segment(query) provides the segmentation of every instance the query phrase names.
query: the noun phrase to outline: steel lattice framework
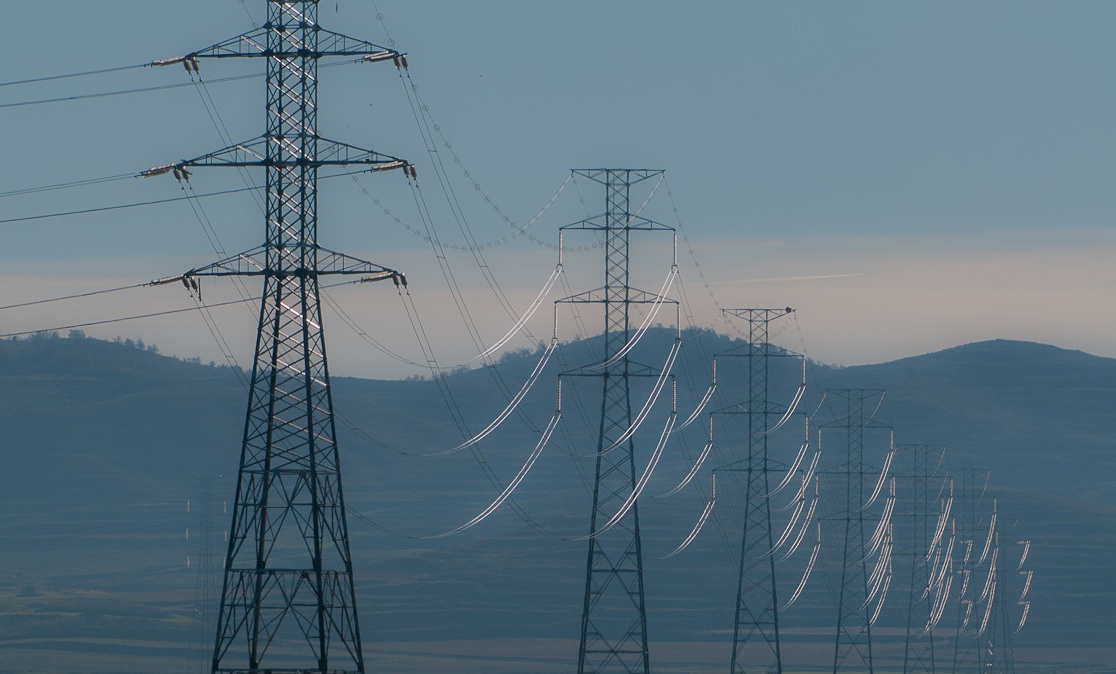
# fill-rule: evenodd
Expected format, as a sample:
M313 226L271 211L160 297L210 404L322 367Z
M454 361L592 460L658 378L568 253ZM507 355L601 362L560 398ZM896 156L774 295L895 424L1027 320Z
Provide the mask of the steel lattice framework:
M646 608L644 598L643 563L637 503L613 526L605 530L602 525L618 513L636 485L633 439L621 440L632 423L630 377L656 376L660 373L631 361L626 353L617 357L631 338L630 315L631 304L660 302L659 296L629 286L630 236L635 231L670 231L674 229L634 214L630 208L631 186L663 174L660 170L628 169L574 169L574 175L587 178L606 187L605 213L562 227L562 231L585 230L597 232L604 238L605 260L605 286L558 301L564 303L603 303L605 316L605 366L567 373L601 378L603 390L596 463L578 667L578 674L608 672L649 673Z
M741 357L747 361L749 399L745 403L729 406L710 414L742 414L747 417L748 433L747 455L742 459L716 470L744 472L746 480L746 488L733 639L730 671L734 674L755 671L782 673L782 664L774 554L768 554L774 543L771 521L768 444L771 415L784 415L788 408L769 400L769 362L772 357L802 357L772 346L769 342L769 326L772 321L791 315L792 309L724 309L723 314L746 320L748 325L748 344L743 349L719 354L716 358Z
M981 540L977 540L981 534L978 530L978 511L986 491L989 475L987 469L962 469L959 473L955 508L959 546L957 572L961 586L958 592L958 611L955 637L952 672L981 672L981 645L978 630L980 619L977 606L979 589L976 574L978 567L976 558L980 553Z
M905 497L902 501L905 506L899 514L909 520L910 526L901 530L909 532L910 581L903 669L904 674L926 673L935 674L934 628L925 629L930 625L934 606L934 593L929 590L932 580L931 558L928 554L931 544L931 520L936 519L931 509L931 499L929 488L931 458L940 458L946 448L936 445L902 445L897 447L897 459L904 463L905 469L897 475ZM940 563L949 567L951 561L943 558Z
M844 402L844 417L823 426L819 431L829 428L846 430L847 456L844 465L830 472L845 477L845 502L839 513L826 518L835 522L842 531L842 551L840 581L838 588L838 608L833 668L834 674L840 671L874 672L873 661L870 610L868 558L865 536L866 511L867 507L865 492L867 471L864 460L865 431L870 428L891 430L888 426L874 421L872 414L865 414L868 400L881 399L884 391L869 389L829 389L825 396L834 399L834 407L840 406L840 401Z
M319 167L361 165L372 172L400 168L414 175L405 161L322 138L317 131L319 59L332 56L357 57L364 61L402 60L399 52L322 29L317 22L318 0L291 2L267 0L267 21L262 27L182 57L160 60L156 64L180 63L196 71L199 59L257 57L266 60L266 131L262 137L171 166L154 169L147 174L173 171L177 177L196 166L263 167L266 172L266 232L263 246L178 276L190 284L197 276L262 275L264 284L239 471L212 662L212 672L251 674L364 672L347 525L319 297L319 277L328 274L358 274L369 280L393 279L397 285L406 280L392 269L318 247L317 188Z

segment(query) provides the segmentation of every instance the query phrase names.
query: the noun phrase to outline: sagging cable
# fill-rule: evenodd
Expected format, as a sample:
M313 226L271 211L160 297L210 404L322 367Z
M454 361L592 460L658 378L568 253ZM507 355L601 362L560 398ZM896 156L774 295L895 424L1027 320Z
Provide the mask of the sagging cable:
M862 610L868 606L873 600L879 591L885 577L890 573L891 551L893 544L889 539L882 548L878 559L872 573L866 582L871 585L871 589L868 593L865 601L860 608Z
M1031 545L1031 540L1022 540L1017 542L1018 545L1023 545L1024 548L1021 554L1020 560L1016 568L1017 571L1021 570L1025 562L1029 552Z
M815 479L815 493L810 506L803 520L802 526L794 541L785 554L777 561L781 563L789 559L797 550L804 538L806 532L813 518L819 500L818 489L818 480Z
M1021 604L1023 606L1023 610L1018 627L1016 628L1015 633L1017 633L1022 630L1026 622L1031 606L1031 602L1028 601Z
M784 530L778 539L770 549L756 559L762 559L775 553L788 540L792 533L797 527L799 519L803 512L806 501L804 497L798 501L794 511Z
M655 498L663 498L671 496L677 493L687 486L696 475L713 448L713 441L709 440L705 445L697 460L691 468L689 472L681 482L674 488L668 492Z
M985 544L981 555L977 563L977 565L983 564L988 555L989 552L992 548L992 543L996 530L996 523L998 515L994 505L994 509L991 518Z
M590 367L597 369L602 369L614 363L628 354L638 343L646 332L667 298L666 294L670 289L678 273L677 265L671 267L671 269L659 293L656 297L648 314L636 332L619 351L606 360Z
M947 500L943 503L942 510L935 528L935 532L927 551L926 559L928 560L934 548L938 546L944 533L945 526L949 520L954 497L951 485L951 492Z
M782 417L767 433L772 433L780 429L791 418L798 406L806 389L806 370L805 366L806 362L804 358L802 360L802 371L800 383L795 395L787 410Z
M783 610L789 609L797 600L805 587L817 560L821 547L821 525L819 521L817 527L817 538L809 560L803 575L799 583L788 602L783 606Z
M996 583L993 576L993 579L981 626L978 631L978 636L982 636L986 631L991 615L993 608L996 589Z
M945 576L945 582L943 586L938 589L930 618L923 631L923 635L928 634L939 624L950 595L953 578L952 574ZM952 567L952 560L949 565Z
M987 599L992 588L994 588L996 580L997 560L999 550L997 548L992 551L991 560L989 566L989 572L984 587L978 600L979 602L983 602Z
M778 485L767 494L768 497L778 494L788 485L800 466L806 452L809 446L808 438L801 446L792 464L783 478Z
M971 539L965 540L966 551L963 557L962 564L965 565L969 565L971 561L971 558L974 545L974 541Z
M631 494L617 512L609 520L604 526L589 535L573 540L587 540L605 533L622 520L636 503L641 493L650 479L661 457L677 418L677 411L672 411L665 424L660 438L644 471L635 485Z
M869 549L865 559L869 557L874 553L881 543L890 524L896 501L895 494L895 479L893 476L890 482L890 493L886 501L884 510L871 539L870 540Z
M503 337L483 352L474 357L471 361L482 360L486 358L502 347L519 333L534 314L552 289L563 271L563 267L559 262L544 286L526 312Z
M962 569L962 586L959 595L961 596L965 596L968 594L968 590L971 583L971 569Z
M511 495L523 480L538 459L558 424L561 418L561 412L556 412L544 430L536 446L521 469L498 497L497 499L476 516L464 524L451 531L423 538L430 539L444 538L464 531L478 524L498 509Z
M1026 599L1032 582L1033 574L1033 570L1029 570L1025 572L1020 572L1020 575L1026 576L1023 589L1020 597L1016 602L1022 604Z
M952 568L952 556L955 538L955 533L951 537L941 561L941 568L934 568L931 578L931 583L928 587L928 590L932 587L940 588L944 581L946 576L947 570ZM922 595L925 597L928 591Z
M806 473L803 477L801 486L791 502L792 503L803 498L807 487L814 477L821 454L821 447L819 446L817 450ZM791 506L789 505L779 510L785 510Z
M892 462L896 451L893 444L887 454L882 470L872 494L866 503L860 510L863 511L872 506L879 495L881 491Z
M716 475L714 472L712 480L712 485L711 496L697 522L689 534L678 547L668 554L658 559L668 559L674 557L688 547L697 536L709 518L715 505L716 499Z
M949 560L943 558L941 548L939 548L934 555L933 563L931 567L930 577L918 601L924 601L934 587L934 579L937 575L939 570L939 564L941 564L943 569Z
M487 426L483 430L464 442L453 448L439 452L420 455L428 457L452 454L475 445L493 432L513 413L536 382L544 369L559 341L553 338L525 383L501 413Z
M876 607L869 621L870 626L875 624L883 608L893 575L889 563L889 569L883 587L879 602Z
M714 358L712 368L712 378L710 386L691 415L679 426L677 430L683 430L695 421L704 409L711 399L717 387L716 372L716 361Z
M625 442L632 437L646 419L662 391L673 367L680 349L681 340L677 337L648 398L633 422L613 443L595 455L603 455L611 451Z

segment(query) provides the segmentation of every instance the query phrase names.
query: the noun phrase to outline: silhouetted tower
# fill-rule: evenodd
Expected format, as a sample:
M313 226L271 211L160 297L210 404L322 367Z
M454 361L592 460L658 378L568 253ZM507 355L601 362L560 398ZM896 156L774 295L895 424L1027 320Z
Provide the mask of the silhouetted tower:
M749 400L718 411L713 414L742 414L747 417L748 437L747 455L743 459L717 470L744 472L746 487L736 603L731 670L733 674L756 671L782 673L782 667L774 554L769 554L774 544L771 521L768 446L771 416L777 419L788 411L787 407L769 400L769 361L771 357L799 356L771 346L768 341L770 322L792 314L790 307L777 309L728 309L723 314L747 320L748 326L748 345L742 350L717 355L743 357L747 362Z
M177 277L193 287L200 276L261 275L263 291L234 509L232 517L211 671L241 673L364 672L347 527L319 297L319 277L329 274L361 274L368 280L393 279L398 286L404 277L388 268L318 247L317 182L320 167L361 165L372 171L402 168L413 177L413 169L401 160L322 138L317 131L319 59L330 57L358 58L364 61L403 60L401 53L319 28L317 21L318 0L291 1L267 0L267 21L262 27L187 55L159 61L155 64L181 63L194 72L202 58L260 57L266 61L266 132L260 137L201 157L148 171L147 175L171 172L182 180L197 166L262 167L265 171L265 239L260 247Z
M1004 558L1005 550L1001 543L1001 532L1003 527L999 524L997 503L993 499L993 514L992 523L989 529L991 541L988 563L987 579L981 593L984 601L984 614L979 632L981 649L981 674L1015 674L1015 669L1012 638L1015 624L1009 617L1008 603L1013 600L1008 599L1007 574L1003 571L1010 566Z
M936 601L940 596L951 567L952 545L942 545L943 539L951 536L948 514L932 507L937 497L930 494L931 465L938 466L945 447L930 445L901 445L896 448L898 462L901 468L897 473L901 494L899 515L904 525L897 529L906 533L904 542L909 563L909 579L906 634L903 670L904 674L931 673L936 672L933 636ZM943 488L943 497L950 498L952 493ZM937 587L936 579L941 575L942 585Z
M195 623L197 627L195 647L205 652L209 651L209 640L211 636L213 607L212 602L214 592L212 531L213 527L213 478L206 477L199 480L201 494L198 500L198 519L197 554L193 565L196 576L193 611ZM199 674L208 669L207 658L195 659L191 657Z
M989 512L991 508L983 507L989 475L987 469L962 469L956 475L955 518L957 524L956 581L960 583L957 593L958 607L952 671L960 673L981 672L982 652L980 633L980 625L982 618L979 597L983 580L978 573L984 560L980 560L991 523L988 516L981 517L981 512Z
M589 368L571 373L601 378L603 388L592 507L578 669L579 674L605 672L650 672L638 503L610 528L604 527L621 509L636 485L633 439L624 437L633 420L630 398L630 378L640 376L657 376L661 373L631 361L625 349L631 335L631 304L661 302L658 295L629 286L630 235L638 231L674 231L630 211L631 186L663 174L660 170L626 169L585 169L572 172L605 186L607 206L602 214L562 227L562 231L585 230L596 232L605 240L605 286L560 300L564 303L599 303L604 305L605 321L603 367Z
M883 390L853 389L829 389L826 394L835 410L843 407L844 417L823 425L818 432L824 436L827 429L844 429L847 453L844 463L826 471L838 480L844 476L844 502L835 513L824 518L837 526L842 553L837 602L838 609L833 671L873 672L871 628L873 620L873 595L870 589L869 550L865 540L866 511L878 497L887 465L883 469L868 470L864 455L866 429L887 430L890 457L890 427L875 421L873 417L878 404L866 411L867 403L882 399ZM879 584L875 582L873 590L879 594ZM823 447L824 455L830 455L830 449Z

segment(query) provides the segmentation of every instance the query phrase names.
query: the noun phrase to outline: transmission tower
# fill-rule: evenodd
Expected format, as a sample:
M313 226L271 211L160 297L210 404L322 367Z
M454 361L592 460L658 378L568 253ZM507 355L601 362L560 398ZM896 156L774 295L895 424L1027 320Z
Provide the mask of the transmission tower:
M936 672L933 635L936 601L940 594L932 588L938 571L944 577L951 565L951 559L946 559L940 551L936 557L939 567L932 567L934 556L929 554L947 533L944 521L940 531L931 522L939 519L931 509L932 498L930 492L930 466L940 460L945 447L932 445L903 445L896 448L898 458L904 469L896 472L904 497L901 501L905 506L898 514L911 523L900 530L908 533L909 576L910 584L908 597L906 635L903 665L903 674L930 673ZM951 546L943 546L946 558L953 552Z
M864 536L869 508L878 496L887 468L869 471L864 456L866 429L886 430L890 457L891 446L891 428L874 420L874 410L865 410L870 401L882 401L883 391L864 389L829 389L826 394L834 408L845 407L841 412L844 416L823 426L818 433L831 429L844 429L847 454L843 465L826 472L846 479L843 488L846 502L827 518L840 530L842 553L837 602L838 608L833 668L834 674L840 671L874 672L871 630L873 620L873 589L877 595L882 587L876 582L870 591L869 550ZM882 595L876 608L882 605ZM875 489L868 480L875 482Z
M979 605L980 581L977 572L980 567L979 559L987 532L981 530L978 516L988 483L989 474L986 469L963 469L957 475L956 519L958 531L958 564L957 573L961 586L958 591L958 611L954 645L953 672L981 672L982 650L979 629L981 618ZM985 520L986 527L990 524Z
M200 479L199 484L201 491L198 516L198 540L194 602L194 621L197 626L195 647L204 652L208 651L208 641L211 637L212 621L212 602L214 585L212 560L213 554L212 535L213 513L213 478L206 477ZM196 664L196 670L201 674L207 669L206 658L192 659Z
M401 53L320 28L317 22L318 0L287 1L267 0L267 22L261 27L182 57L159 60L154 65L177 63L197 72L199 60L258 56L266 61L266 132L259 138L176 164L149 170L146 175L172 172L181 179L200 166L261 167L265 170L265 240L260 247L174 277L193 287L200 276L263 276L263 291L234 509L231 522L211 671L231 673L364 672L351 559L319 296L319 277L329 274L361 274L368 281L392 279L398 284L405 282L400 272L318 247L317 182L320 167L359 165L372 172L400 168L413 177L413 168L402 160L326 139L318 135L318 61L328 57L356 58L366 62L404 59Z
M717 470L745 472L746 486L735 616L731 673L762 671L781 674L782 666L774 554L768 554L774 543L771 521L768 446L771 415L786 415L788 407L769 401L769 361L771 357L801 357L769 345L769 326L772 321L791 315L790 307L778 309L728 309L723 314L747 320L748 326L748 344L742 352L729 352L718 356L741 356L747 360L749 398L747 402L719 410L713 414L744 414L747 418L748 451L745 458ZM802 398L800 392L793 400Z
M605 286L559 300L563 303L601 303L605 308L604 365L570 373L602 379L602 397L578 667L579 674L607 672L650 673L638 503L617 521L612 522L636 486L634 442L627 432L633 421L629 379L641 376L658 376L662 373L634 362L628 355L632 330L630 321L632 304L662 304L662 296L630 287L630 234L639 231L675 231L630 211L631 186L662 175L660 170L628 169L574 169L573 174L604 185L606 196L604 213L563 227L563 231L586 230L598 233L604 240Z

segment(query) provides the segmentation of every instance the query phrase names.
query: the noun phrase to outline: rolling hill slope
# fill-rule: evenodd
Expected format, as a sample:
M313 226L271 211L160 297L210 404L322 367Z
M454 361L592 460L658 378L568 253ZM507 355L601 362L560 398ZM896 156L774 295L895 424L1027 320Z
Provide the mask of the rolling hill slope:
M201 626L200 542L210 541L210 569L220 569L226 500L232 497L243 420L244 390L234 370L174 360L132 345L92 339L0 340L0 425L5 459L0 488L0 672L190 671L205 656L211 634ZM382 671L566 671L575 654L584 578L585 543L572 540L586 533L594 434L592 388L570 383L564 391L564 425L513 499L490 518L456 537L422 539L454 528L485 507L498 492L478 464L481 456L500 481L515 474L555 406L553 373L591 361L595 340L565 345L519 411L483 445L483 451L419 457L452 448L463 439L451 408L476 432L497 415L537 362L537 352L506 355L496 367L447 375L448 399L429 381L333 380L366 648ZM1116 584L1109 571L1116 552L1116 440L1110 426L1116 403L1116 361L1032 343L993 341L878 365L842 368L810 363L805 409L820 408L826 388L880 388L888 391L877 418L894 427L897 443L948 444L947 466L991 469L991 491L1014 536L1032 540L1033 615L1016 642L1018 671L1050 671L1050 665L1072 665L1082 672L1116 660L1109 638L1116 620ZM662 560L688 533L707 498L707 475L673 498L656 499L680 480L703 441L703 424L695 424L665 456L641 503L653 663L658 671L721 671L731 644L735 567L731 509L680 556ZM686 416L709 383L709 356L741 345L715 333L689 333L676 372L680 413ZM816 643L827 643L824 588L818 586L785 616L788 637L806 663ZM711 410L745 399L745 383L725 364ZM791 358L772 367L772 390L792 394L799 368ZM668 331L652 331L636 356L653 365L674 336ZM643 462L661 422L637 437ZM214 489L212 502L201 501L203 479ZM881 653L886 654L888 629L881 629ZM211 527L200 526L202 511L210 513Z

